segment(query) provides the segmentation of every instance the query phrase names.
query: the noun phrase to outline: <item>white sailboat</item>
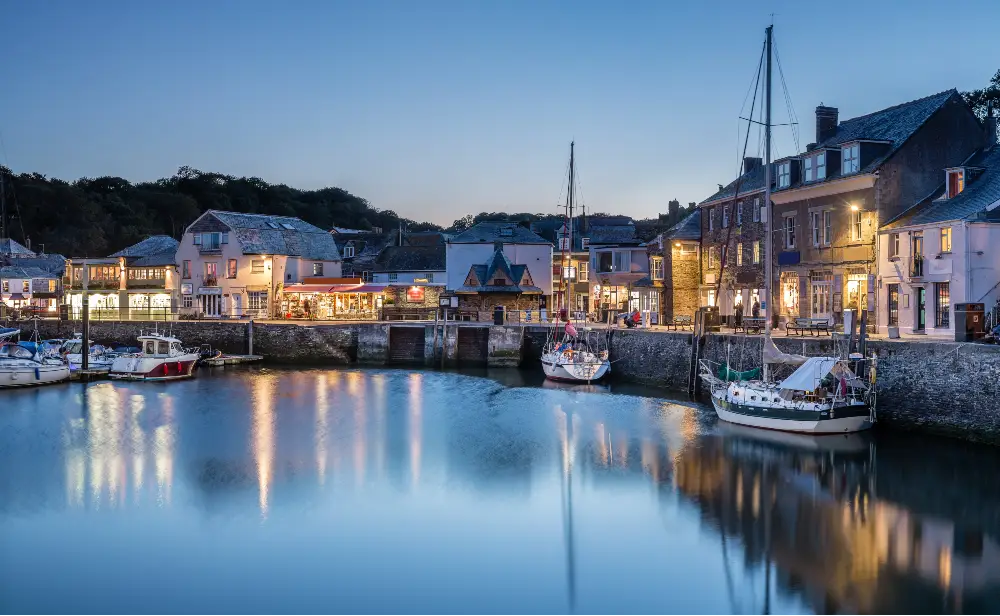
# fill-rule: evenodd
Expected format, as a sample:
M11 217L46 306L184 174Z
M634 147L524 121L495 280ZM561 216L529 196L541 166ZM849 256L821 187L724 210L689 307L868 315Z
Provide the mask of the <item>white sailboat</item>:
M101 345L94 345L92 340L89 345L88 369L94 372L109 372L111 368L116 355ZM83 351L83 338L79 335L64 343L61 350L71 372L76 372L83 367L82 355Z
M575 383L590 383L600 380L610 373L611 367L607 348L594 348L590 327L583 327L583 336L579 336L576 328L570 320L568 306L564 306L560 311L560 318L565 322L560 333L557 329L546 344L541 357L543 371L549 380ZM565 228L567 240L563 243L561 262L565 265L567 253L572 253L573 243L573 226L575 202L575 143L571 142ZM562 277L563 285L566 278Z
M0 328L0 388L7 388L42 385L66 381L70 374L68 366L60 359L44 355L40 344L31 342L21 343L8 342L21 331L17 328Z
M765 322L761 368L745 372L734 372L728 365L720 366L706 360L700 360L700 376L710 389L712 404L719 418L730 423L769 429L812 434L849 433L869 429L875 421L875 363L855 354L848 361L835 357L805 357L781 352L771 339L772 311L771 307L773 268L772 258L771 169L771 65L773 25L766 28L765 149L765 193L766 231L764 244L765 292L762 304ZM770 378L770 368L777 365L797 366L794 372L778 383ZM860 378L857 373L863 374L868 369L868 379ZM733 202L739 197L738 187Z

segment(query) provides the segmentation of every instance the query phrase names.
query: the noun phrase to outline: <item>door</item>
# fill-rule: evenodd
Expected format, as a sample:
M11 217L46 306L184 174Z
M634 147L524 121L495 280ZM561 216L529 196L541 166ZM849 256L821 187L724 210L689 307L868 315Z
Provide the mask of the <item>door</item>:
M232 303L233 315L240 318L243 314L242 299L242 294L232 294Z
M915 331L924 331L926 324L926 288L918 288L916 291L916 310Z
M217 317L221 316L221 295L200 295L199 300L201 313L205 316L210 317Z

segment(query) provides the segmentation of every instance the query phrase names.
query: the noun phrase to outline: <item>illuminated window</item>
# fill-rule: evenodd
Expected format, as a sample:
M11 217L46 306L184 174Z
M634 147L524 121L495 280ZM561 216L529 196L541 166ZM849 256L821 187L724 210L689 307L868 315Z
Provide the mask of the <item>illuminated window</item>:
M743 262L743 244L739 243L736 247L736 266L742 266Z
M952 198L961 193L964 189L964 170L956 170L947 172L948 186L948 198Z
M854 210L852 209L850 213L851 227L852 240L857 241L862 241L862 212L859 210Z
M950 282L935 283L936 291L935 312L936 322L936 326L945 328L950 326Z
M784 244L786 250L793 250L796 246L796 215L784 216Z
M761 260L761 241L753 242L753 264L759 264Z
M257 274L264 273L265 265L265 261L262 259L256 259L251 261L251 273Z
M952 244L951 227L945 227L941 229L941 253L950 253L952 249Z

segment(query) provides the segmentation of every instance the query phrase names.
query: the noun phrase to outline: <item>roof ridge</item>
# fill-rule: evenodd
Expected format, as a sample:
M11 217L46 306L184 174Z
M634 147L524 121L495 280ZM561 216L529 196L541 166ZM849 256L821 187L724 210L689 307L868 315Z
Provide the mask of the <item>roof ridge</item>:
M842 124L865 118L878 114L894 110L899 108L918 103L946 94L952 95L958 93L957 89L953 87L953 88L906 102L901 103L865 114L850 118L838 124Z

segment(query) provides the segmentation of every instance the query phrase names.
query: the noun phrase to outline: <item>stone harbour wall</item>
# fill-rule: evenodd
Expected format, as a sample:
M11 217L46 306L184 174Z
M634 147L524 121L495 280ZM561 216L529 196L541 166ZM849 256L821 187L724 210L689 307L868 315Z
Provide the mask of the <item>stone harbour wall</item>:
M938 342L881 340L869 342L869 350L878 354L878 418L880 426L952 436L1000 445L1000 346ZM267 322L253 324L253 351L273 363L338 365L359 364L382 365L393 363L390 331L400 324L378 323L320 324ZM595 328L585 333L595 342L608 339L612 363L612 378L686 392L691 368L692 337L690 333L641 330L612 330ZM169 332L191 346L206 344L228 353L247 353L250 328L248 322L208 322L186 321L171 323L131 322L92 322L91 339L100 344L135 344L137 335L157 329ZM488 328L488 337L481 351L488 366L540 369L538 361L550 329L543 326L497 326L449 323L444 346L446 367L459 366L458 327ZM762 337L716 334L705 337L699 357L721 363L727 361L737 370L759 366ZM846 342L825 336L773 339L784 352L811 355L838 355L844 353ZM427 367L441 365L440 325L436 347L433 323L410 323L407 327L424 328L422 357L413 358ZM80 322L41 321L38 330L42 338L68 338L81 331Z

